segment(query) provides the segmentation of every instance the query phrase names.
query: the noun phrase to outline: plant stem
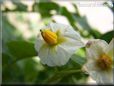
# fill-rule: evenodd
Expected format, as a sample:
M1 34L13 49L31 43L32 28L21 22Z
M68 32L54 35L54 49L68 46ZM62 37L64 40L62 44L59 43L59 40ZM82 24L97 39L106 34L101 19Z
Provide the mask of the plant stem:
M54 75L46 80L46 83L55 83L59 81L66 75L79 72L83 72L82 71L81 69L77 70L65 70L56 72Z

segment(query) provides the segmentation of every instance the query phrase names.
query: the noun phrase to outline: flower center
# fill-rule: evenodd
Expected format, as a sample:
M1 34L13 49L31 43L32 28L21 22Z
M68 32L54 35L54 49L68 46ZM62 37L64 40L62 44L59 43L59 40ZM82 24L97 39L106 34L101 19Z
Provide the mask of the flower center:
M54 45L57 44L57 37L56 33L51 31L52 30L47 29L42 31L41 29L41 32L42 36L46 43L50 45Z
M112 60L108 55L104 54L102 54L97 60L96 65L102 70L110 70L112 67Z

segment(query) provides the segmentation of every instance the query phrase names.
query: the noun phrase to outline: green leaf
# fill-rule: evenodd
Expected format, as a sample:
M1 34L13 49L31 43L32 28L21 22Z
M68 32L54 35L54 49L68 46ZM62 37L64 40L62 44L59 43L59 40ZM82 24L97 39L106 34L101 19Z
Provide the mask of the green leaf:
M78 70L74 68L75 69L67 69L55 72L54 76L53 74L52 77L48 78L46 82L49 83L53 84L58 83L70 83L68 84L72 83L70 81L72 77L76 77L74 78L78 80L80 79L87 78L88 75L80 69L78 69Z
M2 66L4 70L4 66L12 62L11 60L12 60L10 56L8 54L4 53L2 53Z
M38 74L41 70L40 71L41 65L32 58L27 58L29 59L25 59L18 61L18 64L21 66L23 74L24 74L24 79L25 83L29 83L28 82L32 84L33 83L34 83L36 79ZM35 56L35 58L36 58L36 57ZM43 68L42 67L42 69L43 69Z
M15 57L17 57L14 59L18 60L16 59L22 59L30 57L37 56L37 54L34 48L34 44L26 41L10 41L12 42L8 42L7 45L10 53Z
M23 4L18 2L14 2L14 4L18 7L14 10L17 11L27 11L27 6Z
M114 36L114 30L110 31L104 34L99 38L102 39L108 42L109 43L112 39Z
M21 39L20 35L21 35L19 31L20 30L18 30L11 24L7 18L7 15L5 14L3 15L2 16L2 28L3 26L2 31L2 35L3 39L2 39L5 43L9 41L13 40L20 37Z
M67 74L61 79L59 83L66 84L79 84L86 83L86 80L88 76L88 74L87 74L82 71L78 72L76 72L68 74ZM69 69L69 71L70 71L70 70Z
M84 57L79 56L75 54L73 56L72 54L71 60L72 60L81 66L83 66L85 64L86 60Z
M22 36L21 32L13 26L7 18L7 15L5 14L3 15L2 16L2 27L1 25L2 29L2 39L1 37L2 45L2 52L9 54L7 53L9 53L7 49L6 43L12 40L16 40L16 39L20 40L23 39Z
M83 71L81 70L77 70L73 69L75 70L69 69L65 70L67 69L60 71L56 72L53 76L52 74L52 77L48 78L46 82L53 84L58 82L64 77L69 75L74 74L81 72ZM69 76L69 77L70 77L71 76Z
M49 12L52 10L58 11L59 9L59 5L53 2L47 2L49 3L43 2L38 2L40 3L35 3L33 6L33 11L37 11L41 13L42 18L47 17L49 17L53 15Z
M76 4L72 3L72 4L75 9L76 13L75 14L79 16L80 17L81 17L78 7Z
M24 79L21 68L18 66L20 65L14 64L11 66L8 65L8 66L9 67L4 69L3 67L2 74L2 83L4 84L8 83L6 84L11 83L21 83L25 80L22 79Z

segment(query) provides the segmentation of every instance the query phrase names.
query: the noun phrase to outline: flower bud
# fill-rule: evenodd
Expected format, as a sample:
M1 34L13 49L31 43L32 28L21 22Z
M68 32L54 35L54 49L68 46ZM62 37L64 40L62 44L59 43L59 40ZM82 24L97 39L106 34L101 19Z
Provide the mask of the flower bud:
M41 31L42 36L46 43L50 45L54 45L57 44L57 37L56 33L51 31L52 30L47 29L43 31Z

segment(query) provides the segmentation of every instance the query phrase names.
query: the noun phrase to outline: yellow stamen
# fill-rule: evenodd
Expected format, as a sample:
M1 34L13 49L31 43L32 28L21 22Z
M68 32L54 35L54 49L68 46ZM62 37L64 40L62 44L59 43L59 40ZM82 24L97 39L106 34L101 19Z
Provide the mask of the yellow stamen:
M57 40L58 42L56 33L51 31L52 30L47 29L42 31L41 29L41 32L42 36L46 43L50 45L54 45L57 44Z
M108 55L104 54L102 54L97 60L96 65L102 70L108 70L112 68L112 60Z

